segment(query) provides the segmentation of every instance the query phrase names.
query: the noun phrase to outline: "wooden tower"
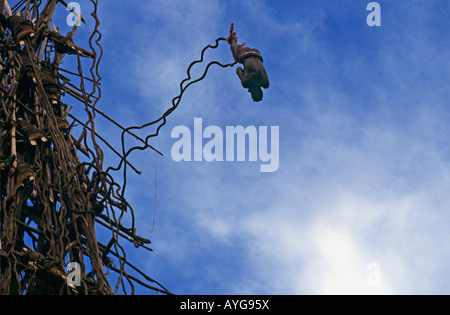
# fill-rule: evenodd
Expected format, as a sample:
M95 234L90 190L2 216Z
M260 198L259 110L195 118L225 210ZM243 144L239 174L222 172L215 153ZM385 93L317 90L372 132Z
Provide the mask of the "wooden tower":
M0 294L96 294L100 295L134 293L136 284L144 286L154 292L171 293L128 261L121 242L126 241L149 251L150 240L136 235L133 210L124 197L124 188L117 183L103 164L103 152L97 141L103 142L121 158L119 169L130 167L137 171L126 159L128 154L119 154L95 129L95 116L101 115L107 118L125 133L131 134L143 143L142 149L152 148L148 143L131 132L131 128L125 128L95 107L102 94L98 67L103 51L99 41L101 36L97 14L98 0L82 0L92 7L89 48L78 47L73 39L80 22L84 24L86 20L71 10L78 19L70 33L63 35L53 23L53 16L58 6L67 7L66 2L59 0L22 0L12 1L0 0L0 96ZM74 98L77 106L83 108L88 118L84 120L71 113L72 107L64 103L66 95ZM103 243L96 236L97 229L105 229L110 235ZM76 67L70 70L62 66L62 58L71 58ZM131 215L131 226L124 226L121 219ZM72 131L75 127L82 130L77 138Z

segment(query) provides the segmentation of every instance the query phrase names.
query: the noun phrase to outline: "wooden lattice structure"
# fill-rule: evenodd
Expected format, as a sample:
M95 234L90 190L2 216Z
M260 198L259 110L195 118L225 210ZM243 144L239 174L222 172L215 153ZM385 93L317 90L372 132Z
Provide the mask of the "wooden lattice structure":
M97 8L98 0L85 0L93 9L90 17L93 22L88 49L77 46L73 39L78 27L76 23L68 34L62 35L53 23L53 16L58 6L68 6L63 0L27 0L11 1L0 0L0 102L0 271L0 294L111 294L134 293L136 283L156 292L171 293L128 261L121 241L128 241L141 248L149 250L150 241L136 234L133 210L124 197L124 188L114 181L109 171L134 167L125 159L128 154L121 154L106 142L95 130L94 119L98 113L107 118L125 133L132 133L95 107L101 95L100 77L98 67L102 54ZM99 139L122 158L118 167L104 170L102 150L98 144ZM69 94L84 110L88 118L84 121L71 113L72 107L62 101ZM66 280L71 273L67 268L69 263L77 263L80 269L75 275L80 277L78 285ZM62 68L62 58L71 58L77 66L75 71ZM96 227L106 229L110 237L103 242L96 237ZM143 144L139 149L153 148L147 142L133 134ZM83 131L76 139L72 131L75 125ZM131 226L124 226L121 220L127 216Z

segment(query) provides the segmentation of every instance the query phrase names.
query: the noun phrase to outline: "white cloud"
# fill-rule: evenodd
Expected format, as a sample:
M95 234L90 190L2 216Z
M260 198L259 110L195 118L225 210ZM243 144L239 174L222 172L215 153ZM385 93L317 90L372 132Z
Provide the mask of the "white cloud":
M241 231L248 231L249 237L247 246L250 250L249 261L254 269L259 270L257 277L244 282L239 286L243 288L251 284L258 293L309 294L393 294L432 293L432 283L448 259L448 246L444 246L442 252L436 253L432 250L439 238L446 237L433 229L443 230L445 223L437 224L435 214L443 209L436 209L429 219L424 217L430 211L424 207L427 201L423 196L400 196L388 201L374 201L366 196L358 196L350 192L339 192L325 199L316 195L317 200L311 203L314 207L312 216L304 213L309 209L294 206L301 203L301 199L293 198L272 209L248 216ZM366 280L372 273L367 268L372 261L380 265L380 286L370 286Z

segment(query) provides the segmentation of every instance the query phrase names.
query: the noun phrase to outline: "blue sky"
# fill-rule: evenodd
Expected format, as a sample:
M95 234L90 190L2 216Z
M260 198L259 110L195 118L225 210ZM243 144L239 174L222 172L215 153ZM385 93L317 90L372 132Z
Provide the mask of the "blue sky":
M199 58L202 48L219 37L226 37L230 23L234 22L239 41L261 51L271 84L261 103L254 103L246 90L242 88L234 69L213 67L203 81L190 87L179 106L152 144L164 153L164 158L157 157L157 203L155 228L152 233L155 194L155 154L151 151L135 152L130 159L144 174L140 176L128 172L127 196L136 211L138 233L151 239L154 252L150 253L128 246L128 258L174 293L185 294L448 294L450 246L444 241L450 237L450 118L449 103L450 2L443 0L378 1L381 7L381 27L369 27L366 23L368 0L308 1L204 0L136 1L127 8L122 1L107 0L99 8L104 55L100 69L102 77L102 98L97 106L125 125L143 124L157 118L170 106L190 63ZM203 126L279 126L279 170L273 173L260 173L260 162L176 162L171 159L172 129L181 124L193 129L194 118L202 118ZM120 132L106 121L98 118L96 129L119 147ZM220 48L207 53L207 61L232 62L232 56L226 43L222 42ZM380 269L378 286L367 285L368 265L374 261ZM93 29L89 23L74 38L81 40ZM105 147L106 163L118 163L113 154ZM85 18L91 9L87 1L80 5ZM204 68L197 64L194 73L200 75ZM139 288L138 294L153 293ZM150 134L153 130L143 130L142 135Z

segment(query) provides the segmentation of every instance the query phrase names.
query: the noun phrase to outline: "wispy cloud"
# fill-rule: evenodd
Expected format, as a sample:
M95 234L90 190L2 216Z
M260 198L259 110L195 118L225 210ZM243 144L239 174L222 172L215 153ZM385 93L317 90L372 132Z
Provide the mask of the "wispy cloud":
M348 293L383 294L448 292L442 281L450 271L445 265L450 252L442 240L447 238L449 221L447 193L450 189L449 152L447 148L450 118L446 104L449 94L446 49L450 42L446 39L439 40L433 35L439 29L429 16L438 7L431 3L416 8L401 4L386 4L383 26L377 30L364 26L366 11L349 2L343 6L323 0L311 5L305 1L290 8L259 1L245 1L222 4L216 1L149 1L131 18L119 23L135 25L136 31L129 30L130 47L124 48L128 57L122 60L118 52L109 59L123 62L106 71L118 71L117 82L127 87L127 101L133 120L150 120L170 106L169 102L178 92L178 82L184 78L187 65L199 56L199 50L219 36L226 36L222 26L234 21L238 27L240 39L262 50L272 84L261 104L253 104L232 70L212 72L205 81L190 90L157 141L167 157L158 161L158 203L155 232L150 235L156 250L145 263L150 274L179 293L234 293L317 294ZM170 157L170 128L179 124L192 125L194 117L202 117L205 125L280 125L280 168L275 174L260 174L259 163L174 163ZM155 168L153 155L140 154L134 159L146 175L128 181L128 190L138 212L138 231L150 231L152 223ZM381 286L368 286L369 262L378 262L381 269ZM111 33L105 40L118 49L120 45ZM124 99L113 86L104 92ZM230 58L227 48L216 53L221 58ZM420 23L415 23L411 18L421 16Z

